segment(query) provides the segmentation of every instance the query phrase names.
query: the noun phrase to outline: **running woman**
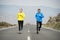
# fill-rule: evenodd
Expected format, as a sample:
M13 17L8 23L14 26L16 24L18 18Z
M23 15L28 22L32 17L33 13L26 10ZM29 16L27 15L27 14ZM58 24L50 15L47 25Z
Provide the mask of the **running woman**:
M23 28L23 26L25 15L22 8L21 8L17 15L18 22L19 30L20 32Z

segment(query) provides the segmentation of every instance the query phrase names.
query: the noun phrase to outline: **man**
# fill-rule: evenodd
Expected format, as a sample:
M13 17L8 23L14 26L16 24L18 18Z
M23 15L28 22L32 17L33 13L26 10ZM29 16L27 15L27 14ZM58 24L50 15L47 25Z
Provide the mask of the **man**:
M25 15L22 8L21 7L20 12L18 12L17 16L18 22L19 30L20 32L23 28L23 24L25 16Z
M37 27L37 35L39 30L40 31L42 24L42 18L44 18L43 14L42 14L40 9L38 9L38 11L35 16L36 17Z

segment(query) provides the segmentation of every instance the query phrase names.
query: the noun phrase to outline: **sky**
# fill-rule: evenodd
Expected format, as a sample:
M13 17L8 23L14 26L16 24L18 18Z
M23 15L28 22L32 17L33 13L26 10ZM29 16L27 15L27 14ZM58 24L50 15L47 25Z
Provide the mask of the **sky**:
M25 21L25 23L28 23L35 24L35 20L36 22L35 17L35 13L36 13L38 8L41 8L41 11L44 15L45 16L43 20L43 23L46 23L48 20L50 16L56 16L59 12L60 14L60 7L59 3L60 5L60 0L24 0L26 1L22 0L0 0L0 21L6 21L12 23L17 23L17 19L16 16L19 11L19 10L22 6L24 12L26 16Z
M55 8L59 8L60 10L60 6L59 3L60 5L60 0L0 0L0 5L17 5L30 6L45 6Z

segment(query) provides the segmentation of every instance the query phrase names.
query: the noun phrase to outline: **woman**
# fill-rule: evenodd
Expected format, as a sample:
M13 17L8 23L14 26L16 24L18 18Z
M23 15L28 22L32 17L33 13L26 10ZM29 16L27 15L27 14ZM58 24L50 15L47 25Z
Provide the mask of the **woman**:
M17 16L18 22L19 30L20 32L23 28L23 26L25 15L22 8L21 7L20 12L18 12Z

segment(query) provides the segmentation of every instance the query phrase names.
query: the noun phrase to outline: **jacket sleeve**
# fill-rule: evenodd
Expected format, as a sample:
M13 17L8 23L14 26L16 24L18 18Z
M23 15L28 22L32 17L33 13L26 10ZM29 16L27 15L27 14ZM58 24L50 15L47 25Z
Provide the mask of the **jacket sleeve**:
M37 13L35 16L36 20L37 18Z
M42 13L42 18L44 18L44 15Z
M44 15L41 13L40 17L43 18L44 18Z
M22 17L23 15L23 18L25 18L25 14L23 13Z

